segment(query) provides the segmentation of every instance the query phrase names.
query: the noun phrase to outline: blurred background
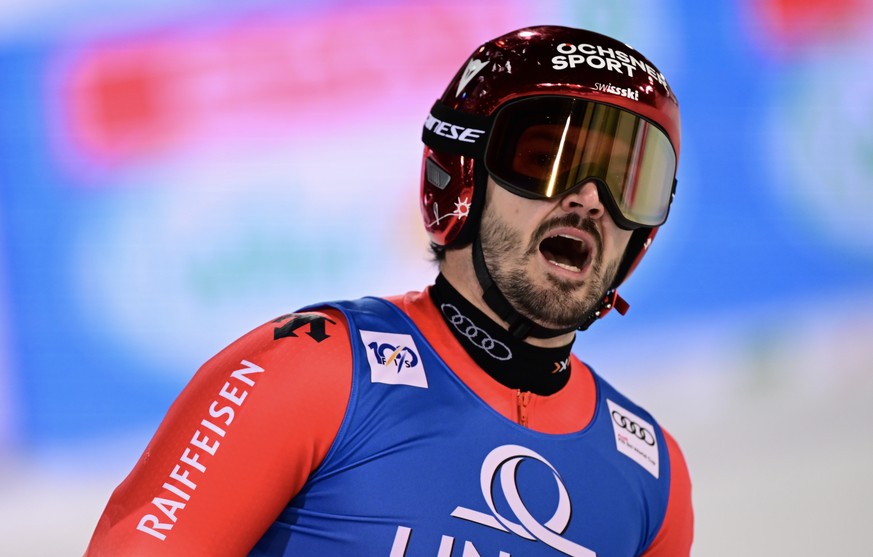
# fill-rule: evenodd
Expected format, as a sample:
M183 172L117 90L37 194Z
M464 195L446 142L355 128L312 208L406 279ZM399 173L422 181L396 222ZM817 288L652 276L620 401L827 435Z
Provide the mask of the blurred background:
M873 516L873 440L873 80L873 5L867 0L466 1L4 0L0 5L0 556L80 556L111 492L131 468L175 396L203 361L252 327L313 301L420 290L434 277L417 209L421 125L432 103L468 55L483 41L521 26L550 23L590 28L626 41L655 61L678 95L684 113L678 190L670 220L622 293L633 306L628 316L611 315L578 338L574 351L653 413L682 443L694 480L697 556L870 555L868 528Z

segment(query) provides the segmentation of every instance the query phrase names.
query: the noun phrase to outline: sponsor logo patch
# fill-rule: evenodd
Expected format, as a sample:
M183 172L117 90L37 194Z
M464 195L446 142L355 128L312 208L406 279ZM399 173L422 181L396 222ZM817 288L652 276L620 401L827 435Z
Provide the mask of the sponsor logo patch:
M428 388L426 377L419 353L410 335L360 330L360 336L365 348L371 372L371 382L395 385L405 385L423 388Z
M653 425L647 421L608 399L607 403L614 431L617 450L632 459L657 478L659 477L659 456L657 439Z

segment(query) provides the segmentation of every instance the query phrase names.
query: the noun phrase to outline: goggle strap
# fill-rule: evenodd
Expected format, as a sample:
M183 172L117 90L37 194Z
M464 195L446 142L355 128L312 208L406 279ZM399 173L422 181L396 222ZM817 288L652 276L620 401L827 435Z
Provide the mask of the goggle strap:
M422 136L422 142L433 150L475 158L483 157L492 124L492 118L485 116L476 116L452 109L437 100L431 110L423 127Z

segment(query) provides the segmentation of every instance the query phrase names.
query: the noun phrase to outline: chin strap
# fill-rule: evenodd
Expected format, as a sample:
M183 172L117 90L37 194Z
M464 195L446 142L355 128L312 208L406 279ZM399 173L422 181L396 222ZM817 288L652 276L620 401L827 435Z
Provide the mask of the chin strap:
M496 285L488 270L486 265L479 235L477 233L472 246L472 256L474 269L478 280L483 290L483 299L490 309L496 313L500 318L509 324L509 333L520 340L527 337L542 338L553 338L577 330L583 331L589 328L597 319L601 318L614 308L623 316L629 310L629 304L619 296L615 289L609 290L598 308L589 315L580 325L572 327L559 329L548 328L535 323L515 310Z

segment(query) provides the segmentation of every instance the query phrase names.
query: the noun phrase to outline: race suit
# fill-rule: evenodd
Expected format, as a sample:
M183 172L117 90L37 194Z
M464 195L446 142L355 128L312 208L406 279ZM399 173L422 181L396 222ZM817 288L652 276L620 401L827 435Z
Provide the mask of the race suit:
M217 555L337 555L402 557L647 556L689 555L693 523L688 470L677 444L646 411L630 401L573 356L569 383L549 397L508 389L484 373L463 350L425 291L385 300L372 298L305 309L261 326L230 345L201 368L170 409L136 466L113 494L97 526L86 555Z

